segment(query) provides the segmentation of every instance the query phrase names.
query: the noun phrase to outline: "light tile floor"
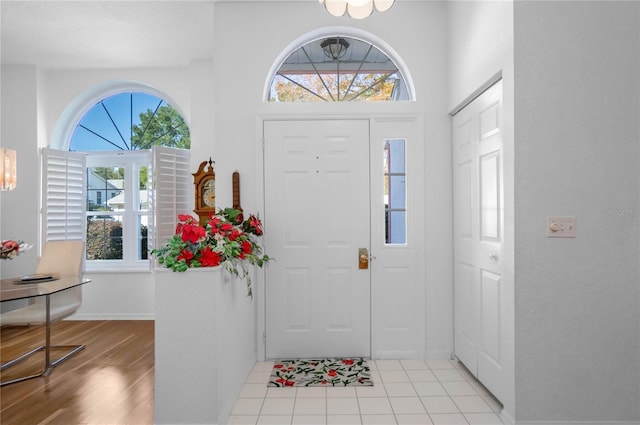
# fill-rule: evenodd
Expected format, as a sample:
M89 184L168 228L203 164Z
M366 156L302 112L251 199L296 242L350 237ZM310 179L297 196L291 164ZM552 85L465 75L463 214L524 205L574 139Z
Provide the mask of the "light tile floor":
M502 405L457 361L381 360L369 360L374 387L310 387L268 388L267 384L274 362L258 362L249 375L228 419L227 425L420 425L502 425L499 414Z

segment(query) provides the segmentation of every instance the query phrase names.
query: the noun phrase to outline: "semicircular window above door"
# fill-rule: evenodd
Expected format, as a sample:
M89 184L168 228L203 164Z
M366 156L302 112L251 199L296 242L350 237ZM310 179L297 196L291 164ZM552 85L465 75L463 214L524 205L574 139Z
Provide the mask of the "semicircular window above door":
M290 54L279 67L271 83L268 101L273 102L333 102L356 101L395 101L410 100L406 82L398 67L390 57L381 50L368 42L351 37L333 36L315 40L304 45Z

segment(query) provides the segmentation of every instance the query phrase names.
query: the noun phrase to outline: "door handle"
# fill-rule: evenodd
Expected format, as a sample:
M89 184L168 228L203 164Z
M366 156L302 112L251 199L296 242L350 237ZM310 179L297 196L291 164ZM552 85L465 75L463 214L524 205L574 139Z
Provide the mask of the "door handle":
M358 251L358 265L359 269L368 269L369 267L369 253L367 248L359 248Z
M491 252L489 255L489 259L494 262L496 262L498 259L498 254L494 252Z

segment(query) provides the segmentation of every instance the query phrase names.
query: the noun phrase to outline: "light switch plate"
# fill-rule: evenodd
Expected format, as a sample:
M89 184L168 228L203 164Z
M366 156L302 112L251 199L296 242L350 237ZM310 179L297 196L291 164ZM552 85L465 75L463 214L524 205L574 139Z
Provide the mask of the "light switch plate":
M556 238L576 238L576 217L566 216L562 217L556 216L547 217L547 237Z

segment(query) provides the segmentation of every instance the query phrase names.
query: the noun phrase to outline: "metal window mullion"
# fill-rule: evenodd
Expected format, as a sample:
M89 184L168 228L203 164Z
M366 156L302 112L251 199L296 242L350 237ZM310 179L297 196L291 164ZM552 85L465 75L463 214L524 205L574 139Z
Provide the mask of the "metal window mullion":
M346 99L349 92L350 92L353 85L356 79L365 63L365 62L369 55L374 45L370 45L368 50L364 57L360 62L360 64L355 74L354 75L352 80L349 86L345 92L344 97L342 98Z
M311 64L314 71L319 78L323 85L325 89L331 98L332 101L335 101L335 99L330 91L330 90L322 77L321 73L320 73L315 65L315 64L311 59L306 50L303 46L301 49Z
M279 74L281 77L287 80L301 88L313 95L323 100L323 101L327 101L329 100L325 98L319 94L301 84L290 78L284 75L280 74Z

